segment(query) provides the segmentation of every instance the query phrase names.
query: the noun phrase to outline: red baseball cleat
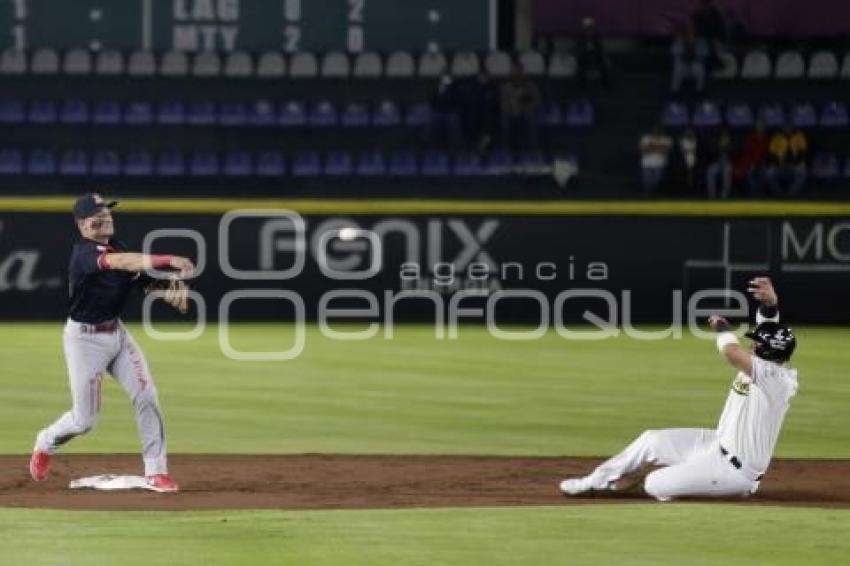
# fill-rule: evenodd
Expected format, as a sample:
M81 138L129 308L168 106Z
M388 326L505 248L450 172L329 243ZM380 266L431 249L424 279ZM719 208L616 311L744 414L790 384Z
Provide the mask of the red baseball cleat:
M173 493L179 491L179 486L170 478L168 474L157 474L147 477L147 484L151 490L162 493Z
M32 454L29 466L30 473L34 481L43 481L48 477L50 465L50 454L36 450Z

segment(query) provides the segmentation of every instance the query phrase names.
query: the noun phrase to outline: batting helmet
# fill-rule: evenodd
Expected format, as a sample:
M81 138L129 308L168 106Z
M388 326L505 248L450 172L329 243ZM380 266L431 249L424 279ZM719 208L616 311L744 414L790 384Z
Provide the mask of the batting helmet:
M766 321L757 326L754 330L745 334L755 342L754 352L756 356L769 361L778 362L784 362L790 359L796 346L796 339L792 330L788 327L782 324L770 321Z

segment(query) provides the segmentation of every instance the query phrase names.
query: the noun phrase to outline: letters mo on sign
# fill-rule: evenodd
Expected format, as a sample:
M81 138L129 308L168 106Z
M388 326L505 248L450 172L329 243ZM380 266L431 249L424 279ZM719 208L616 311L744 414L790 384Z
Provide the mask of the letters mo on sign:
M781 248L782 270L788 272L850 272L850 221L818 221L813 223L783 222L781 233Z

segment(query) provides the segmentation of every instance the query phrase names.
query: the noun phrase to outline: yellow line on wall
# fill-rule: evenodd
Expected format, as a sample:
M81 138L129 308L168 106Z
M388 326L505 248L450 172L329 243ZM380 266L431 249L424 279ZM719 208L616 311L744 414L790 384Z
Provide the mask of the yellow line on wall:
M433 200L403 199L290 199L150 198L125 198L116 212L124 213L220 214L235 209L288 209L302 214L337 215L439 215L448 214L471 215L632 216L702 216L706 217L753 216L850 216L850 202L776 201L585 201ZM0 212L70 212L74 199L70 197L0 197Z

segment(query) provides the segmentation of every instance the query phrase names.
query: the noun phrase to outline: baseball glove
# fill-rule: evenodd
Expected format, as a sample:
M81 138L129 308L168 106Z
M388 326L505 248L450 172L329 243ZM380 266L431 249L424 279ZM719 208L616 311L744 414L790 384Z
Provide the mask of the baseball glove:
M188 311L188 295L189 291L188 287L182 280L172 277L173 278L157 280L147 287L148 292L153 291L158 291L162 292L162 299L168 304L179 311L182 315Z

